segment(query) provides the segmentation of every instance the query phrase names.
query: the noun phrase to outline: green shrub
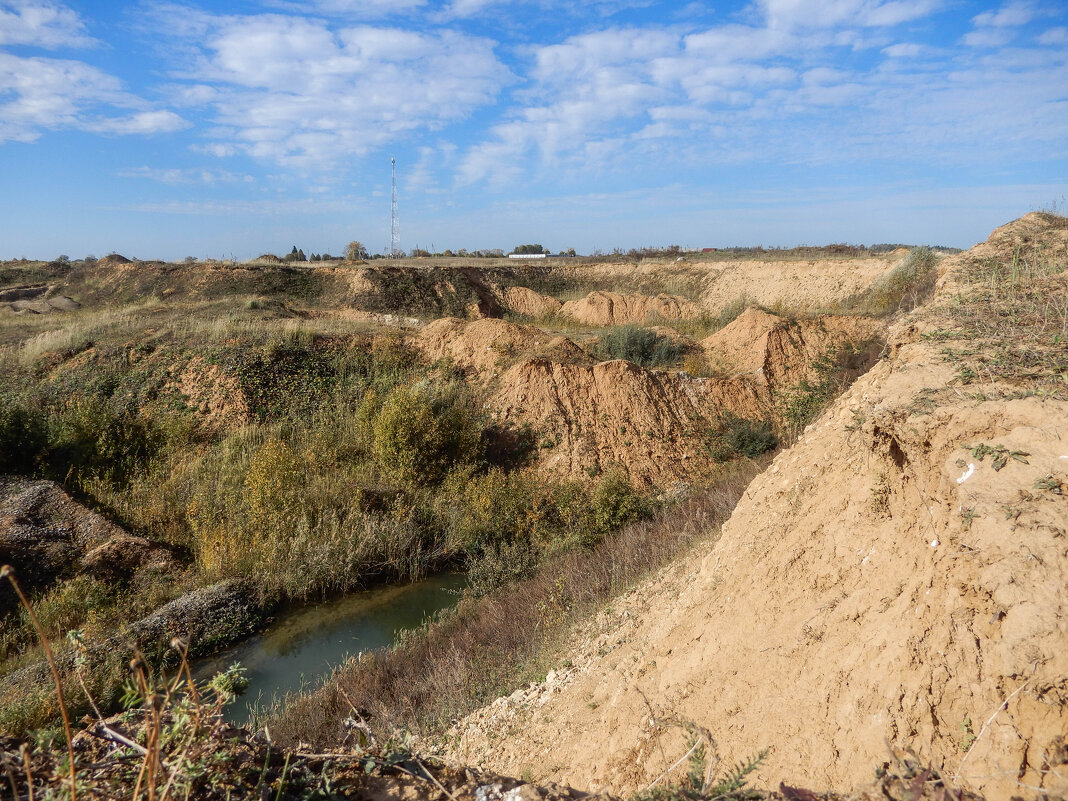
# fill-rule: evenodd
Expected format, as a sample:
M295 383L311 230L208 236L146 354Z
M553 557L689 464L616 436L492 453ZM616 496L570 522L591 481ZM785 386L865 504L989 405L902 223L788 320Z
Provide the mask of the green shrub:
M484 597L500 587L528 578L534 574L539 564L539 556L529 541L518 541L508 543L490 544L469 560L467 570L468 590L475 597Z
M165 434L152 419L140 416L128 410L114 411L107 402L95 396L77 398L66 405L53 424L50 437L49 459L54 476L61 480L71 476L82 479L94 476L119 485L126 483L138 470L143 469L165 444Z
M606 359L625 359L643 367L674 365L681 357L685 349L683 345L651 330L632 325L618 326L603 336L598 345L599 356Z
M728 413L721 418L718 425L709 433L707 444L711 456L718 462L725 462L739 456L754 458L777 447L779 441L771 423L764 421L754 421Z
M591 504L594 531L603 536L628 524L651 516L654 510L651 500L634 488L622 470L611 470L604 475L592 493Z
M33 475L39 468L46 454L48 443L47 430L42 420L17 403L0 399L0 473L14 473L24 475Z
M373 423L372 451L378 465L385 475L410 485L438 484L453 465L478 462L482 431L480 410L476 408L469 391L458 384L439 389L424 385L395 387L386 397Z
M867 370L876 359L882 347L882 340L872 339L857 343L849 343L829 349L814 361L807 376L795 384L782 390L777 397L779 412L787 431L795 436L818 417L828 405L846 389L855 378Z

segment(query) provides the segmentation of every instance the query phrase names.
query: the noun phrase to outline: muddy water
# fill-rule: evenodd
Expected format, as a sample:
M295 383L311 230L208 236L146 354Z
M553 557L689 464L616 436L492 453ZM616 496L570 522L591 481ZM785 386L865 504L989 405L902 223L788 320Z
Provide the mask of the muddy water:
M198 679L205 679L238 661L245 668L249 684L247 691L227 709L226 719L239 724L248 722L252 706L268 707L289 692L313 689L321 685L335 667L357 653L394 644L398 631L416 627L428 616L457 602L457 592L466 582L461 574L447 573L411 584L384 586L311 607L304 607L278 616L268 629L251 639L198 663L194 672Z

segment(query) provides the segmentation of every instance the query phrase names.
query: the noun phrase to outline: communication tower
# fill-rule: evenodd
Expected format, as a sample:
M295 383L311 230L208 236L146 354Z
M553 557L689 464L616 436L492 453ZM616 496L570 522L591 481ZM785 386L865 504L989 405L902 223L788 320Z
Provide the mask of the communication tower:
M396 178L395 157L391 157L392 176L391 221L390 258L396 258L400 251L397 191Z

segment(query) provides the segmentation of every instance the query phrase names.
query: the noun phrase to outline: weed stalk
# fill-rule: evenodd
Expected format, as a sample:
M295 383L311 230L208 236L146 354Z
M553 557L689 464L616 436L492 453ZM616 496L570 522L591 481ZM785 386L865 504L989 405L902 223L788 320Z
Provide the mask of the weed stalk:
M62 682L49 641L35 613L15 577L15 569L9 565L3 565L0 569L0 578L7 578L18 596L21 603L26 610L38 635L46 655L56 688L59 706L64 726L69 762L71 801L76 801L77 796L76 770L72 731L68 712L63 695ZM27 771L29 771L29 764L27 760ZM32 783L30 792L32 797Z

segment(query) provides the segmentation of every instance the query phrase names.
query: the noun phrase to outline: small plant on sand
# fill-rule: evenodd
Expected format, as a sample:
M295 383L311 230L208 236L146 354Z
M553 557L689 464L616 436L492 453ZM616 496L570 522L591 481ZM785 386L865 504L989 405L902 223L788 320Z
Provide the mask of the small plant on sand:
M763 798L763 794L747 788L748 778L767 758L769 750L763 749L749 759L739 762L719 778L713 778L714 772L720 761L715 741L707 730L690 721L673 718L659 718L654 716L651 723L658 728L681 728L687 732L687 751L646 788L633 796L631 801L741 801L745 799ZM671 774L685 763L686 774L676 782L671 780Z
M680 343L673 341L670 337L658 334L654 331L634 325L618 326L602 337L598 346L599 355L606 359L625 359L643 367L668 366L677 363L686 348Z

